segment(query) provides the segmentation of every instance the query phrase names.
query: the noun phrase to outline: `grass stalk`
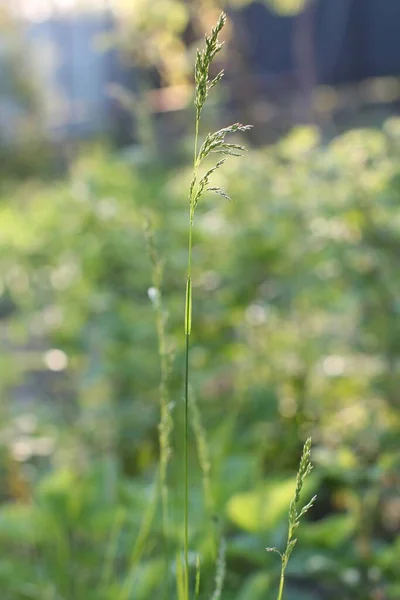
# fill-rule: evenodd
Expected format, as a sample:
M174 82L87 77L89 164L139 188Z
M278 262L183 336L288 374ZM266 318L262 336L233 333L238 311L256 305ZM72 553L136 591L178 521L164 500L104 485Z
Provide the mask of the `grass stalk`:
M282 600L285 580L284 570L282 568L281 570L280 581L278 595L277 600Z
M184 396L184 498L184 572L185 594L187 600L189 597L189 447L189 389L190 347L191 318L192 306L191 273L192 239L193 221L191 207L190 205L189 239L188 248L188 268L186 288L185 311L185 373Z
M305 442L296 478L296 486L294 495L290 504L289 513L288 533L286 547L282 554L277 548L267 548L267 552L274 552L280 555L281 561L281 568L280 581L277 600L283 600L283 596L285 581L285 573L291 555L297 543L297 539L294 535L300 523L301 518L310 510L316 499L316 495L304 506L300 507L300 498L302 489L305 481L312 469L312 465L310 460L311 450L311 438L308 438Z
M185 351L184 406L184 503L183 550L184 588L185 600L189 600L189 396L190 374L190 340L192 324L192 261L193 229L195 210L202 195L208 190L226 198L230 198L220 187L209 187L211 175L224 164L225 160L221 160L200 177L199 170L203 160L213 153L227 155L240 156L244 148L237 144L226 143L225 139L227 134L246 130L250 127L236 123L213 133L209 133L199 149L199 136L201 113L208 96L209 91L222 80L223 70L213 79L209 78L210 66L217 53L221 50L223 44L219 42L219 35L226 22L226 15L222 13L210 35L205 37L205 46L202 51L197 50L195 69L195 135L192 179L189 192L188 256L187 263L187 273L185 303Z
M185 484L184 505L184 568L185 590L186 598L189 598L189 383L190 361L190 341L192 314L192 275L191 271L192 261L192 249L193 231L194 211L195 207L194 202L194 196L198 174L198 144L200 117L200 112L196 108L194 153L193 166L193 180L194 184L191 187L189 199L188 256L185 307L185 373L184 396L184 480Z

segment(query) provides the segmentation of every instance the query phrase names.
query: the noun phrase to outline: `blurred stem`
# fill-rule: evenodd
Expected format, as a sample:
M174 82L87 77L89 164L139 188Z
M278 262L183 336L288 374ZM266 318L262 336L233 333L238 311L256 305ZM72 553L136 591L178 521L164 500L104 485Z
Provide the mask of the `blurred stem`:
M167 341L167 314L164 307L162 292L163 264L159 256L149 214L145 213L144 230L148 253L152 266L152 279L155 293L152 302L156 317L156 324L160 362L160 381L159 385L160 397L160 420L158 428L159 436L159 485L161 497L162 527L162 532L165 567L164 598L168 595L169 569L169 504L168 471L171 453L171 435L173 428L173 422L169 399L168 386L171 358Z

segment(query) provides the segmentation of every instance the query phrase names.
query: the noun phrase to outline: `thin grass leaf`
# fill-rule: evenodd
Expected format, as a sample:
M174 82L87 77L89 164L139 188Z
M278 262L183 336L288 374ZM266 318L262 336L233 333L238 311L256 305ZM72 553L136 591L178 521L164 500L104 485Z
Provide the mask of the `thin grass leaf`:
M186 596L185 589L186 587L184 571L184 567L181 555L178 552L176 559L176 578L177 590L178 600L186 600Z
M199 598L200 591L201 571L201 563L200 554L197 554L196 559L196 572L195 593L195 600Z

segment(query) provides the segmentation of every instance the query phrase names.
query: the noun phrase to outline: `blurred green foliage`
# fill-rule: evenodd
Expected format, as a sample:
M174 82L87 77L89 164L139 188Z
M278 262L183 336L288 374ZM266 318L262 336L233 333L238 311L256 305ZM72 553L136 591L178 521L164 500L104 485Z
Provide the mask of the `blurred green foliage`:
M203 554L201 599L212 596L216 537L221 527L228 542L225 600L267 600L275 598L280 564L264 547L283 544L286 533L286 512L302 442L310 433L314 441L314 470L308 493L318 492L318 501L299 531L299 545L288 568L287 600L399 598L400 511L399 426L400 280L398 276L400 225L398 209L400 122L392 119L380 130L355 130L324 144L317 129L297 129L275 146L249 152L241 163L228 164L220 182L235 202L206 198L199 208L193 259L193 283L196 287L193 362L194 383L211 453L211 490L217 525L204 500L195 441L191 445L191 548ZM180 425L187 190L191 167L171 170L134 165L101 149L77 160L66 182L9 184L0 201L0 256L1 428L0 587L4 600L119 600L174 597L174 565L182 516ZM169 475L171 524L166 568L157 485L159 401L159 363L154 312L147 292L153 282L143 231L144 214L150 212L164 271L163 297L168 309L168 336L175 358L168 388L175 403L174 451Z

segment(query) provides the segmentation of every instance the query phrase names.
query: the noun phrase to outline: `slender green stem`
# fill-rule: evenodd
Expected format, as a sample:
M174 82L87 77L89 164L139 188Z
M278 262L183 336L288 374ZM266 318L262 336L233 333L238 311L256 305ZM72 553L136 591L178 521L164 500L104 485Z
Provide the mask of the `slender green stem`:
M189 599L189 453L188 449L189 443L189 394L190 340L192 313L192 285L191 274L192 252L192 239L194 208L194 191L196 187L198 168L198 159L197 155L199 127L199 120L200 116L198 111L196 111L196 127L193 168L193 185L189 200L189 224L188 247L188 261L186 291L185 308L185 373L184 396L184 565L185 595L187 600Z
M191 286L191 265L192 243L192 217L190 215L188 252L188 271L186 289L185 314L185 375L184 398L184 570L185 592L186 599L188 600L189 596L189 501L189 454L188 450L189 440L189 416L188 412L189 404L189 363L190 347L191 315L192 306L191 297L192 293Z
M282 566L279 589L277 600L282 600L283 596L284 582L284 570L283 566Z
M189 363L190 341L190 335L186 332L186 347L185 370L185 390L184 425L184 483L185 487L184 498L184 563L185 571L184 575L185 587L185 594L187 600L189 597L189 550L188 546L189 532L189 498L188 455L188 398L189 376Z

